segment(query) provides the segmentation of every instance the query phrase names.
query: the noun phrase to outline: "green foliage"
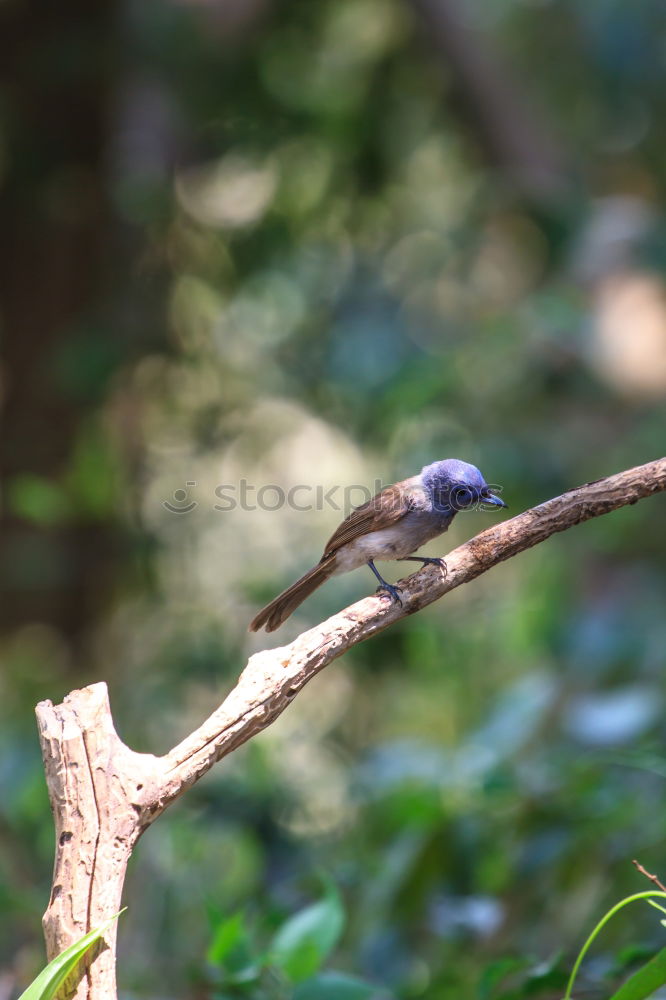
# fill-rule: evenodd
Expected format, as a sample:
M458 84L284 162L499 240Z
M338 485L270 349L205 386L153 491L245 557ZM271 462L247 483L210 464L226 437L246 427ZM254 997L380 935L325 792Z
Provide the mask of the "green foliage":
M332 888L323 900L302 910L283 924L274 937L270 951L272 962L280 968L295 982L299 982L313 975L320 967L338 942L343 929L344 915L339 897Z
M1 565L5 626L0 649L0 976L28 981L42 962L37 920L48 896L53 863L53 827L34 728L33 704L102 677L109 682L117 730L138 751L162 754L223 700L257 644L281 644L375 587L364 570L329 581L276 636L248 638L245 627L257 607L312 564L344 511L343 487L392 481L439 457L462 456L503 487L512 514L579 483L661 455L664 443L663 276L666 272L666 118L661 1L465 4L465 42L509 78L497 93L516 96L559 150L556 183L525 192L521 167L498 138L517 135L521 110L477 100L437 39L405 0L172 3L144 0L117 18L106 3L78 9L45 18L29 4L5 4L3 83L0 170L5 208L20 211L2 230L3 328L10 353L1 378L9 400L7 510ZM575 951L593 915L637 888L629 857L663 871L666 546L663 495L558 535L361 646L311 682L274 726L216 767L140 840L128 877L128 934L118 979L127 996L199 998L209 914L216 912L208 962L221 995L278 998L309 990L346 990L330 963L404 1000L522 1000L563 995ZM585 968L586 986L604 998L664 943L646 907L636 910L629 958L621 920L608 924ZM221 509L216 487L339 486L338 509L313 501L308 510ZM439 555L493 522L491 515L468 515L429 551ZM329 894L312 891L312 871L327 870L348 911L344 934ZM545 145L529 127L521 147L531 160ZM81 82L81 64L104 77Z
M321 973L300 984L293 993L293 1000L371 1000L378 996L376 988L360 979L340 972L329 971Z
M18 1000L51 1000L55 996L67 977L71 975L89 950L102 938L108 929L123 911L122 910L97 928L91 931L66 949L49 963L21 995Z
M252 957L252 951L250 938L245 928L243 916L239 913L220 923L217 927L211 944L208 950L207 957L208 962L223 968L227 979L233 983L256 979L261 968Z
M614 993L610 1000L644 1000L666 982L666 949L663 949L638 970ZM601 919L587 939L576 960L567 985L564 1000L571 1000L574 985L583 960L595 939L612 917L630 903L640 900L646 900L654 905L655 897L666 901L666 893L659 891L637 893L622 900L612 907ZM656 907L666 914L662 906Z
M613 995L609 1000L644 1000L654 994L657 989L666 983L666 948L664 948L640 969L633 973L630 977Z
M302 1000L368 1000L379 995L376 987L356 976L333 970L322 971L322 967L339 941L345 925L345 915L339 895L333 886L328 883L326 893L321 900L302 909L280 924L266 949L258 951L241 912L222 920L217 924L207 955L208 963L218 971L213 980L219 996L234 996L260 999L267 995Z
M23 474L13 478L9 484L7 500L14 513L27 521L46 526L57 524L66 519L70 509L68 501L61 488L49 480L38 476Z

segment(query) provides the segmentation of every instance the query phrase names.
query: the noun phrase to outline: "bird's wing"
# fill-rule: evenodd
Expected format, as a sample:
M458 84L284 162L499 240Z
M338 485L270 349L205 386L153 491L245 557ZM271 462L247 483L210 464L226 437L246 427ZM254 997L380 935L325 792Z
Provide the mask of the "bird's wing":
M399 484L387 487L368 501L352 511L336 530L329 540L324 551L324 559L343 546L368 533L385 529L393 526L410 512L424 505L425 495L416 476Z

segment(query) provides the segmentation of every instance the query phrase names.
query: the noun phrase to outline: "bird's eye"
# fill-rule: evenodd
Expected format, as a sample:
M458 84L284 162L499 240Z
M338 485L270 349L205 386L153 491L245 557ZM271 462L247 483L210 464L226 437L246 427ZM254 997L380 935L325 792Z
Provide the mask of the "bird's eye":
M465 487L459 486L453 490L452 495L454 509L458 510L462 510L468 507L472 501L472 494L470 490Z

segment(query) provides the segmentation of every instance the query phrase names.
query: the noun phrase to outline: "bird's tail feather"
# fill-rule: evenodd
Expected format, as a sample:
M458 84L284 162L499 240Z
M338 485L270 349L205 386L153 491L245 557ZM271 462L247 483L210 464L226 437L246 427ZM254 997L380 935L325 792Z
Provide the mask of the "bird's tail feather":
M268 633L276 630L311 593L327 580L334 570L333 560L329 559L319 563L262 609L254 618L249 626L249 631L258 631L264 627Z

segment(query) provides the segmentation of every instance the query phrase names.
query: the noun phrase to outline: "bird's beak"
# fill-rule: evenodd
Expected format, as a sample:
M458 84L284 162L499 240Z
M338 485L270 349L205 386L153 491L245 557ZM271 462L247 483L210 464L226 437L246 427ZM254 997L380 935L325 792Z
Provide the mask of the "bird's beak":
M487 503L503 508L508 508L508 505L501 499L497 496L489 493L482 496L482 502Z

